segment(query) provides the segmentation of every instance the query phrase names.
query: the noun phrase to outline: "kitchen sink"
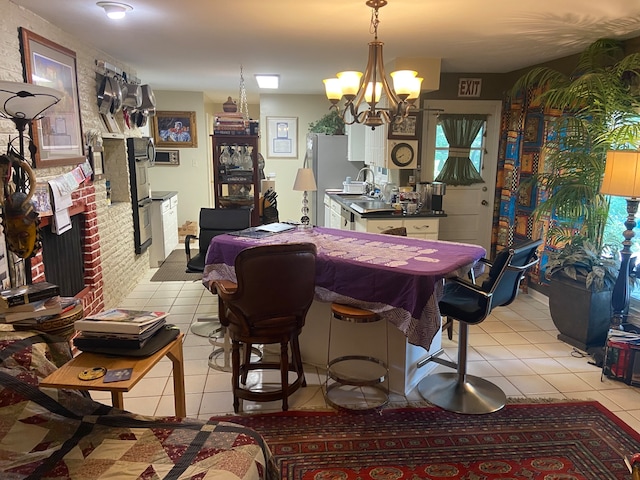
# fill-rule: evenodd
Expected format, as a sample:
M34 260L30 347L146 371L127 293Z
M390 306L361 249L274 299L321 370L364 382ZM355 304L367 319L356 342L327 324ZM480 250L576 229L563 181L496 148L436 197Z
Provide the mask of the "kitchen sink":
M395 211L392 205L379 200L373 200L368 197L368 200L358 200L354 201L350 204L350 208L357 212L362 214L371 213L382 213L387 212L391 213Z

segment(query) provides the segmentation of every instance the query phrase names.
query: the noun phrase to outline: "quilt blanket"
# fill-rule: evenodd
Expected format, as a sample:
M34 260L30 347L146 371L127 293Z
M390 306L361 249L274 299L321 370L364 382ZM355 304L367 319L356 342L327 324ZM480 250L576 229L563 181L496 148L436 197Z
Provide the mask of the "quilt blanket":
M150 417L128 413L93 401L83 392L52 389L38 389L38 381L72 358L67 343L37 332L0 331L0 478L5 480L24 479L80 479L84 480L127 479L277 479L279 475L269 448L258 433L238 424L171 417Z

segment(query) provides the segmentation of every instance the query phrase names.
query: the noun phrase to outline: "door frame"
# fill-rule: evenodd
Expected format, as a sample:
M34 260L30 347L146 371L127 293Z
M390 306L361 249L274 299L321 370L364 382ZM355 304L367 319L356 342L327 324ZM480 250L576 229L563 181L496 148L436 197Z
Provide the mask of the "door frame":
M486 152L483 157L483 170L482 175L487 181L487 191L483 198L488 204L486 210L489 216L488 221L479 222L483 229L477 236L482 240L480 244L489 252L491 251L494 206L495 202L495 191L497 180L497 169L499 149L500 131L502 107L502 101L498 100L433 100L425 99L422 106L425 110L423 122L420 181L433 181L433 167L435 152L435 137L436 129L431 109L440 109L445 113L487 114L487 119L485 145Z

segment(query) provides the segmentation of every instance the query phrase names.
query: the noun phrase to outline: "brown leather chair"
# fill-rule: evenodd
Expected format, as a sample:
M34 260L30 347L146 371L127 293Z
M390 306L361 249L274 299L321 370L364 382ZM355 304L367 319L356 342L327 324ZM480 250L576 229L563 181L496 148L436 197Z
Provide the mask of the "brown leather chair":
M235 260L237 285L229 282L216 282L216 288L224 307L219 313L221 323L227 327L232 341L232 388L234 399L234 412L239 412L241 399L253 401L269 401L282 400L282 410L288 410L288 397L301 386L306 386L298 338L313 300L315 287L315 270L316 246L311 243L293 243L252 247L240 252ZM280 369L280 389L271 391L258 391L246 386L247 377L250 370ZM251 355L251 347L255 344L280 344L280 362L256 361ZM296 380L289 382L289 371L296 372ZM240 357L241 345L244 349L242 363ZM289 360L289 345L291 349L291 360Z

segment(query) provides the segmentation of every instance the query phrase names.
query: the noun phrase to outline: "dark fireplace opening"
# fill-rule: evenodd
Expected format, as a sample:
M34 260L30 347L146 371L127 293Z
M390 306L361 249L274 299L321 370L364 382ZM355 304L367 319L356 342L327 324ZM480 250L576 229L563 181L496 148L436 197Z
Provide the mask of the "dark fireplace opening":
M46 281L59 285L62 296L73 297L84 289L84 263L82 245L82 229L83 215L73 215L71 219L72 228L60 235L53 233L49 225L41 230L43 248L42 253Z

